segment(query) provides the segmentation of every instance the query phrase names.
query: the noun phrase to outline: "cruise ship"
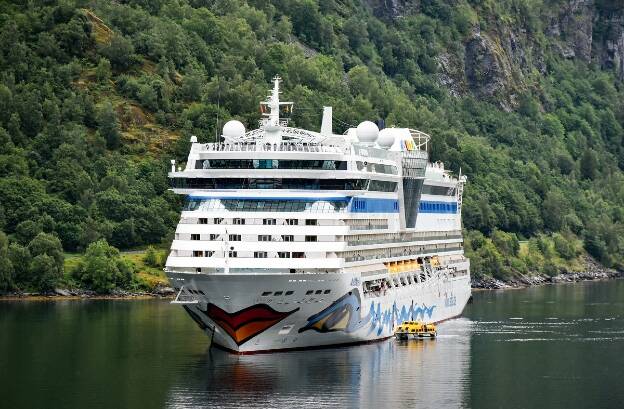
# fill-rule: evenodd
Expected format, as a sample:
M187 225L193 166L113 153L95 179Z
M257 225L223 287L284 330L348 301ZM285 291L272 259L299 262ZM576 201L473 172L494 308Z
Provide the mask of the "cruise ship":
M262 115L257 129L247 130L241 122L233 120L224 124L219 142L201 143L192 135L190 153L183 167L171 160L171 190L186 197L165 270L177 294L173 303L181 305L215 345L236 353L253 353L360 343L390 338L396 326L407 319L435 323L460 315L470 296L469 260L464 256L461 224L462 194L467 177L452 175L441 162L429 162L430 135L413 129L384 127L381 121L365 121L341 134L332 133L332 107L323 107L320 133L289 126L288 116L293 110L293 103L280 101L280 79L276 77L267 100L259 104Z

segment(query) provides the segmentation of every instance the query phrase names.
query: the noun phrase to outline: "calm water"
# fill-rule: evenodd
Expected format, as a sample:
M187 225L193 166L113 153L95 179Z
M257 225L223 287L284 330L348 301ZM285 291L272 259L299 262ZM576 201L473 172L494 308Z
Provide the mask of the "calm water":
M463 318L441 324L437 341L398 343L392 340L363 346L265 355L235 356L216 350L208 351L206 338L180 309L162 301L0 302L0 408L95 408L309 407L484 408L624 408L624 281L541 287L525 290L476 293Z

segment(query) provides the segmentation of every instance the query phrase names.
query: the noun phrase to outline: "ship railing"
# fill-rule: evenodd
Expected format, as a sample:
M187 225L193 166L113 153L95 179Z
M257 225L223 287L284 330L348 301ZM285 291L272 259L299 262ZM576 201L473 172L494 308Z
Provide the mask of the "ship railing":
M462 238L462 234L461 230L451 230L447 231L406 232L387 234L387 233L368 235L355 235L348 238L355 242L367 240L369 241L376 240L388 240L404 242L411 241L416 241L424 239L429 240L434 240L455 239Z
M427 152L428 150L428 145L431 139L430 135L427 134L418 130L413 129L409 129L409 131L415 144L417 149Z
M314 143L296 142L266 143L254 143L236 142L234 143L210 143L204 144L204 151L235 152L256 152L260 151L279 152L298 152L321 153L337 153L344 154L349 152L348 146L326 145Z
M458 251L464 249L460 246L456 246L443 248L426 248L430 246L418 246L424 248L413 249L417 251L410 250L406 252L404 249L384 249L376 251L375 253L362 255L363 254L348 255L343 258L347 262L352 262L370 260L394 258L395 257L405 257L409 256L411 257L418 256L418 254L434 253L442 253L454 251Z
M217 241L222 242L227 242L232 244L237 243L247 243L251 242L266 243L276 242L285 243L311 243L309 244L318 243L345 243L341 240L329 239L325 239L319 238L315 241L307 241L303 238L301 239L285 240L281 237L274 237L270 240L246 240L234 241L228 240L228 236L221 234L215 236L217 237L209 238L201 238L198 240L191 240L191 233L183 234L176 233L175 240L178 240L200 242L204 241L213 242ZM209 237L212 235L206 234L201 234L201 236ZM189 254L192 254L192 251L189 251ZM251 236L255 237L255 235L251 235Z
M387 244L402 243L412 241L421 241L426 239L427 241L432 240L445 240L460 239L462 238L461 234L456 236L433 236L425 238L424 237L398 238L389 240L379 239L365 240L361 240L347 241L347 245L350 246L372 245L379 244Z
M386 224L371 224L367 225L361 225L349 226L349 231L357 231L376 230L384 230L388 229L388 225Z

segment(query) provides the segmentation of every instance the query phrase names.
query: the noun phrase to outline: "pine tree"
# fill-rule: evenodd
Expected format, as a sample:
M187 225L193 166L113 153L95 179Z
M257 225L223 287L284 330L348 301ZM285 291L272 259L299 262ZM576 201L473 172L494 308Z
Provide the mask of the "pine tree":
M100 108L98 115L98 128L101 135L105 138L108 148L112 150L117 149L120 145L120 135L116 112L114 110L109 100Z
M597 177L597 162L596 153L591 149L586 149L583 154L580 165L581 174L584 179L588 179L593 180Z

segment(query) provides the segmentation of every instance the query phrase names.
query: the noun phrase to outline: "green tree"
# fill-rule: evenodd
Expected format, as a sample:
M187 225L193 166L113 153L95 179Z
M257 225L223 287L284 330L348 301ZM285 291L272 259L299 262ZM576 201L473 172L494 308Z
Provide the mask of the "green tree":
M556 252L563 258L569 260L573 259L576 256L575 241L572 237L565 237L559 233L553 234L553 239Z
M559 231L564 227L565 217L569 211L569 205L567 200L561 191L557 189L552 189L547 194L542 206L542 216L546 227L553 231Z
M581 174L584 179L594 180L597 176L597 171L598 163L595 151L591 149L586 149L584 152L580 162L580 168Z
M13 276L14 270L8 253L9 241L5 233L0 230L0 293L11 289L14 287Z
M202 72L193 71L185 76L183 80L182 85L180 89L181 94L185 100L190 101L198 101L201 99L202 91L203 84L205 83L205 79L201 73Z
M114 35L111 40L111 43L101 49L101 54L105 56L110 62L113 67L118 70L125 70L131 67L136 61L136 57L134 53L134 47L131 41L121 35Z
M21 245L26 245L32 240L40 233L42 232L42 227L36 222L32 220L26 220L17 225L15 233L15 238Z
M102 136L105 138L108 149L115 149L119 148L121 140L117 118L117 115L110 101L106 101L99 110L98 115L98 128Z
M30 273L30 265L32 258L28 249L28 248L16 243L10 243L8 250L8 258L13 267L13 280L15 285L20 288L29 285L31 280Z
M85 253L84 259L73 273L78 279L98 293L108 293L118 287L126 287L132 282L133 276L133 270L130 264L121 259L119 251L104 240L99 240L89 245Z
M39 254L33 258L30 264L30 273L32 282L36 288L42 291L48 291L54 288L58 281L63 275L62 269L59 269L58 264L56 263L54 258L45 254Z
M520 245L517 236L513 233L506 233L499 230L495 230L492 234L491 238L493 243L502 255L509 257L514 257L518 256Z
M153 246L149 246L147 251L143 258L144 263L149 266L153 267L157 267L159 264L158 256Z
M52 289L58 280L62 278L64 270L64 254L60 240L56 236L45 233L39 233L28 245L28 251L33 258L30 264L30 282L37 288L41 290L48 290Z
M100 58L99 62L96 68L96 79L101 83L105 83L109 81L111 77L111 64L109 60L105 58Z

